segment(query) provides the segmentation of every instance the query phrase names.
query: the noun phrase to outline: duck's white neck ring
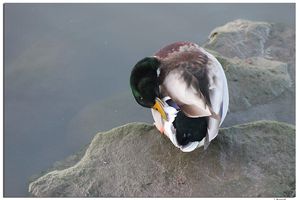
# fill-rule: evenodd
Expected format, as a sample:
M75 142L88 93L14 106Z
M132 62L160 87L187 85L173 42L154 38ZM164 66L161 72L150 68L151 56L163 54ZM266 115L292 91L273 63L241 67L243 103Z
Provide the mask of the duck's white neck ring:
M157 68L156 73L157 73L157 77L159 77L161 71L160 68Z

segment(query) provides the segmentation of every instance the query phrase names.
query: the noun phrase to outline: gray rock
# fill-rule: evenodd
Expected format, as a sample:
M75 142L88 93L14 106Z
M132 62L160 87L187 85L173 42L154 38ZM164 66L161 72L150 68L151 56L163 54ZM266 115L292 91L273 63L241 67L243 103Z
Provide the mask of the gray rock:
M251 108L255 105L262 104L266 103L275 98L281 95L284 91L292 86L292 82L290 76L288 72L288 65L282 62L271 60L266 59L261 57L254 57L245 59L233 58L224 57L217 53L211 51L221 63L224 69L228 82L229 94L230 98L230 102L229 108L230 112L235 112L239 110L243 110Z
M213 30L209 36L209 40L205 45L204 43L204 47L218 52L224 56L232 58L237 57L243 59L251 57L264 57L267 59L277 60L283 62L288 62L292 61L295 56L295 31L287 26L283 24L276 23L260 22L239 19L228 23L223 26L218 27Z
M254 123L244 124L221 130L218 137L212 142L206 152L202 148L189 153L184 153L175 147L166 137L162 135L151 125L140 123L133 123L122 126L103 133L98 133L94 138L79 162L72 166L65 169L51 171L29 184L29 191L32 195L42 197L56 197L60 196L73 197L97 196L102 197L291 197L295 196L295 126L271 121L260 121Z

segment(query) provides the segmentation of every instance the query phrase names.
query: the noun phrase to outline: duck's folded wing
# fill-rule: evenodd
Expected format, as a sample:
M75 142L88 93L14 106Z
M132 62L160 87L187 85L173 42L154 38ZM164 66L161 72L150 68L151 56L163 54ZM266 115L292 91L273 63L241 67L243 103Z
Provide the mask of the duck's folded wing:
M212 114L208 105L208 104L204 98L201 98L201 95L192 85L188 86L188 85L182 77L181 72L178 70L172 70L168 75L161 86L166 95L170 96L176 103L180 108L186 115L186 116L195 118L198 117L208 116L212 115Z
M205 53L210 61L207 66L208 71L209 87L209 94L211 103L211 107L212 111L213 112L219 116L219 119L209 118L208 131L208 140L209 142L215 138L217 136L219 129L220 126L224 120L228 110L229 100L227 81L224 71L221 64L220 64L216 58L209 53L207 52L203 49L200 50Z

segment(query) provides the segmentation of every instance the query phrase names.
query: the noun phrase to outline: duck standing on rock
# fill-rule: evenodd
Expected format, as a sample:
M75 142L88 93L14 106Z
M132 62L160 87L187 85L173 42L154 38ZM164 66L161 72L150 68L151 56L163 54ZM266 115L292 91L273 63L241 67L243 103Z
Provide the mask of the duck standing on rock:
M196 44L191 42L176 42L161 49L151 57L147 57L139 61L132 70L130 80L130 84L134 98L140 105L151 109L155 124L158 130L168 136L174 145L185 152L189 152L203 145L205 150L209 144L217 135L220 127L227 113L229 101L227 81L225 74L221 65L215 57Z

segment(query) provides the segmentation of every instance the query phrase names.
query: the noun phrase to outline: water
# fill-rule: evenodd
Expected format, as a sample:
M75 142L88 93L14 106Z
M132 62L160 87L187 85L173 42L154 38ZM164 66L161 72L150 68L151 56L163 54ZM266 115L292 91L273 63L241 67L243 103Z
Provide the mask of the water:
M5 96L4 135L4 195L10 197L27 196L28 178L51 166L55 161L60 160L76 151L83 145L88 143L94 134L128 122L137 121L152 122L151 116L148 110L138 107L131 96L129 85L129 76L131 68L137 61L146 56L150 55L164 45L176 41L187 40L203 44L212 29L229 21L239 18L285 23L295 27L295 4L5 4L4 17L4 40L5 44L4 81Z

